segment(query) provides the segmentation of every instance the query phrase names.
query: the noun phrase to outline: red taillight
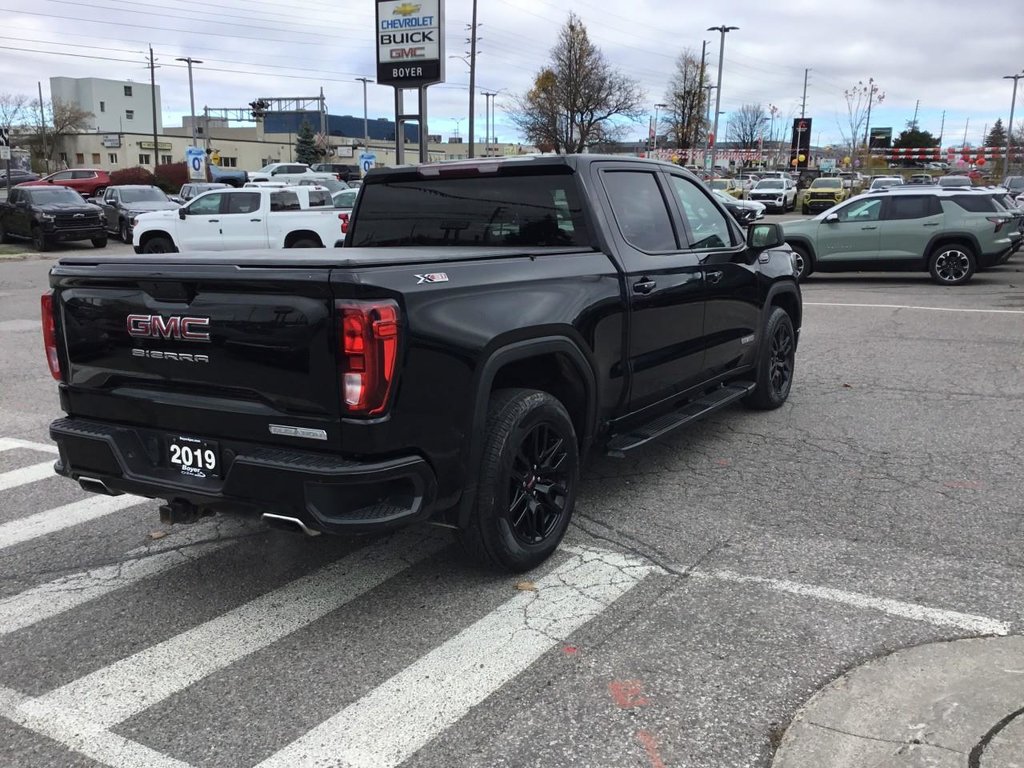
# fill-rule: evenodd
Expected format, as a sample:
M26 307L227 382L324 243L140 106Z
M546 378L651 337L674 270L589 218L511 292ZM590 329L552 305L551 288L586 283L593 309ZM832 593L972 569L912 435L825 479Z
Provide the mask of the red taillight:
M62 377L57 349L56 328L56 322L53 305L53 295L48 293L41 296L41 314L43 337L47 361L51 374L55 380L62 381Z
M1008 220L1000 217L986 217L988 221L995 224L995 228L994 232L997 233L1002 229L1003 225L1007 223Z
M350 216L348 212L343 212L338 214L338 217L341 223L341 230L342 234L347 234L349 226Z
M383 413L387 407L395 372L399 339L399 310L395 301L337 301L339 336L339 369L343 409L348 415L373 416Z

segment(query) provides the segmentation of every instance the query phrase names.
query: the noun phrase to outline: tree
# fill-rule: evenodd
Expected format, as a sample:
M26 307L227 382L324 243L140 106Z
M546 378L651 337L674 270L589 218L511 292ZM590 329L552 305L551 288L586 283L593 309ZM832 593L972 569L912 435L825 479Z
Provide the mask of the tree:
M752 149L758 146L759 141L763 134L764 125L769 121L763 106L759 104L743 104L741 108L730 115L726 130L726 136L728 141L738 144L743 149Z
M702 144L701 137L706 129L706 104L707 96L703 82L705 78L700 59L695 53L688 49L681 52L676 61L675 69L664 97L667 107L663 120L667 125L667 133L670 144L680 149L691 148Z
M42 103L41 111L39 99L31 101L26 128L31 132L27 142L33 154L51 161L63 136L91 131L93 114L74 105L56 99Z
M528 140L541 148L549 148L557 152L575 153L593 145L614 140L625 128L616 122L616 118L625 117L635 121L641 118L644 95L637 82L614 70L607 62L602 52L590 40L585 26L574 13L570 13L548 62L535 76L533 88L516 98L516 108L510 117Z
M920 130L915 125L913 121L909 121L905 130L901 132L893 142L893 148L901 149L916 148L933 148L939 146L939 139L929 132Z
M315 137L311 126L308 121L303 120L298 130L295 147L295 153L297 162L309 165L316 163L319 158L319 152L316 146Z
M847 107L846 124L839 123L840 132L849 149L851 155L856 153L858 145L863 141L864 130L872 107L884 101L885 95L871 77L866 85L862 80L843 92Z
M1007 132L1002 122L1001 118L997 118L992 128L989 132L984 141L985 147L1005 147L1007 140Z
M9 128L13 126L20 126L25 115L25 111L29 103L29 98L21 94L0 93L0 127Z

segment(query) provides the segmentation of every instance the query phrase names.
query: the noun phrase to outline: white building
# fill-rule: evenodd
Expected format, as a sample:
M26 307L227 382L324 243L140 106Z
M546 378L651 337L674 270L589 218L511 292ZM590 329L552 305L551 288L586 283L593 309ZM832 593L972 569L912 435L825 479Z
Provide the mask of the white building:
M51 100L73 105L93 115L90 121L90 128L101 133L153 133L153 108L150 85L146 83L90 78L51 77L50 82ZM156 85L156 133L162 133L160 85Z

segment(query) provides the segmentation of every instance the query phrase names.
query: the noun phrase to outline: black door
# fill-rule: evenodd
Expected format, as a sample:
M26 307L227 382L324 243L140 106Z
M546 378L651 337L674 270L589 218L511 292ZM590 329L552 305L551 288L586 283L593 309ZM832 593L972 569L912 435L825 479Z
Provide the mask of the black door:
M630 410L635 412L664 400L701 381L704 353L704 292L702 268L697 256L681 245L680 225L667 200L668 191L660 171L620 170L612 163L600 170L601 181L609 202L612 224L610 228L626 270L625 285L630 307L628 350L628 372L630 383Z
M11 207L9 211L6 226L9 233L27 237L31 234L31 219L30 202L26 193L17 189L12 189L9 201Z
M683 229L689 246L698 257L703 268L705 288L705 310L704 333L706 348L704 361L705 377L710 378L753 364L755 358L761 313L755 264L749 263L743 234L705 189L685 176L669 173L667 179L684 225Z

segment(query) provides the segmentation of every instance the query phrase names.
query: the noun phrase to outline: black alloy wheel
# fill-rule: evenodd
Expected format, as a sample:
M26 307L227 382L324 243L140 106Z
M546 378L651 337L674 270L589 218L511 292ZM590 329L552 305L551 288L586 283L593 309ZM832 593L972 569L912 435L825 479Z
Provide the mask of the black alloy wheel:
M118 234L123 243L131 243L131 238L127 221L122 220L119 226L119 230Z
M756 370L755 388L743 399L746 406L760 410L771 410L782 406L788 398L793 384L795 367L796 336L792 320L787 312L779 306L772 306L760 342Z
M936 248L929 260L929 271L934 282L943 285L953 286L963 284L969 281L976 270L977 263L974 254L970 248L961 244L950 244Z
M35 227L32 231L32 241L34 246L38 252L47 252L50 248L50 242L41 227Z
M515 455L509 481L508 518L517 539L523 544L534 545L541 543L557 529L566 510L566 500L570 481L566 440L553 425L543 421L522 437L518 451Z
M158 254L174 252L174 247L172 241L165 237L158 237L150 238L141 249L143 253L150 254Z
M785 323L778 323L770 340L769 365L769 376L773 394L783 399L787 396L792 385L795 351L795 340L791 324Z

